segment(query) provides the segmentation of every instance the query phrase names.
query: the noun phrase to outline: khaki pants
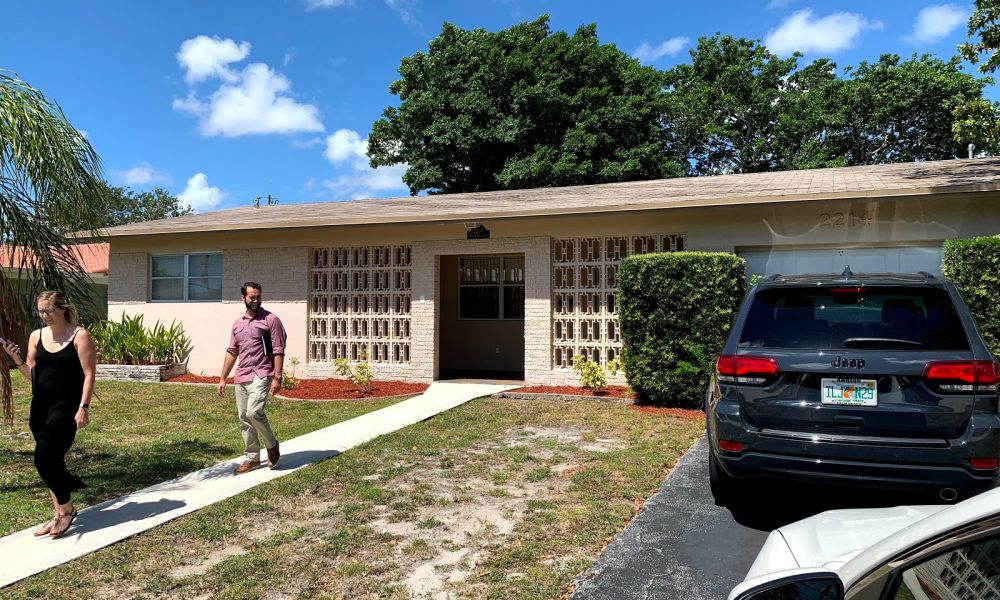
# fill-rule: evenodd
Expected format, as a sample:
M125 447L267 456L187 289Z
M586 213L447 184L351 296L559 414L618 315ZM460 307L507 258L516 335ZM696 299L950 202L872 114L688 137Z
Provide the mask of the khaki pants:
M245 451L247 459L260 460L260 438L263 438L266 448L273 448L277 442L264 411L270 384L272 378L255 376L252 382L235 385L235 391L238 415L241 432L245 445Z

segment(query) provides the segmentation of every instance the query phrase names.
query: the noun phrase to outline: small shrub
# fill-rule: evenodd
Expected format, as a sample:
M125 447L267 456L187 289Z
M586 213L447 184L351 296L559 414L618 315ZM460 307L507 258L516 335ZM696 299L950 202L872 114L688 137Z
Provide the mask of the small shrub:
M296 377L296 370L300 360L295 356L291 356L288 361L292 368L290 374L287 369L283 369L282 376L282 388L290 390L296 388L298 384L298 381Z
M578 374L581 385L586 389L591 391L596 392L606 387L607 383L603 368L597 362L590 360L586 360L584 356L579 354L572 357L572 368Z
M353 366L345 359L336 359L333 364L337 373L347 378L356 387L360 394L368 394L371 390L371 385L373 378L373 372L370 365L367 361L367 354L366 350L362 349L359 362Z

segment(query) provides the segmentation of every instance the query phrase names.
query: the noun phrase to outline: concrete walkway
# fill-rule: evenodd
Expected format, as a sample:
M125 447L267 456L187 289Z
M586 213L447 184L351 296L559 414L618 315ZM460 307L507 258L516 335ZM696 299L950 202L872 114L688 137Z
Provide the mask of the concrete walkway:
M336 455L382 435L422 421L476 398L515 388L518 385L498 385L475 383L434 383L422 395L296 438L281 441L282 458L274 471L264 468L236 477L231 472L243 459L243 455L210 467L138 491L128 495L80 510L78 519L68 534L58 539L33 537L38 524L0 539L0 588L63 563L70 561L271 480L291 473L315 461Z

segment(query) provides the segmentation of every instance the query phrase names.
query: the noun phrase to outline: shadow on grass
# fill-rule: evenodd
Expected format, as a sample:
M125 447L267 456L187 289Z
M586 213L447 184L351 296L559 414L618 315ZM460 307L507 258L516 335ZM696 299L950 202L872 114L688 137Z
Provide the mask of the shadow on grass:
M69 462L70 469L80 476L89 487L80 492L81 499L90 502L97 502L118 496L192 472L202 469L233 456L233 447L197 440L159 441L154 443L123 448L114 452L92 450L81 446Z

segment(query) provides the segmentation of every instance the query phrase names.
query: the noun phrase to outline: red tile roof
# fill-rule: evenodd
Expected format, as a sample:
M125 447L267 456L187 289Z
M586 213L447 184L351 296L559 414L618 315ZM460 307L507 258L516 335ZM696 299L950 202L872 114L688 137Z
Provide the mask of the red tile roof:
M88 244L75 244L70 247L86 273L108 275L109 266L109 243L92 243ZM17 268L23 266L30 267L34 257L26 255L23 248L4 244L0 244L0 267Z

